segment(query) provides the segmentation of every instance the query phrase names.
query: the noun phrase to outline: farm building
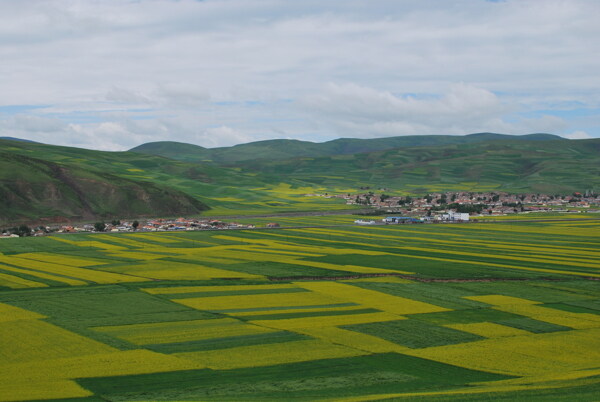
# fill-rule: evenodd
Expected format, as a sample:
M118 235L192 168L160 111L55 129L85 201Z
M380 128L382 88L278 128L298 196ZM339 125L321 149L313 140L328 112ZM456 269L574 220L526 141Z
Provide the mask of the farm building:
M412 223L417 223L421 222L418 218L412 217L387 217L381 220L387 224Z
M441 220L448 221L469 221L470 214L466 213L459 213L451 211L447 212L449 213L441 215Z

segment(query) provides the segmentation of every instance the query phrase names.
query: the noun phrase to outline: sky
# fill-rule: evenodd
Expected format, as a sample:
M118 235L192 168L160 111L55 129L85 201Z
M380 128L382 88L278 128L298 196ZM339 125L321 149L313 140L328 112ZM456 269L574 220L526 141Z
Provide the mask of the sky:
M596 0L246 0L0 0L0 136L10 136L53 144L117 151L154 141L176 141L214 147L278 138L298 139L320 142L342 137L369 138L409 135L445 134L458 135L480 132L519 134L543 132L574 139L600 138L600 1Z

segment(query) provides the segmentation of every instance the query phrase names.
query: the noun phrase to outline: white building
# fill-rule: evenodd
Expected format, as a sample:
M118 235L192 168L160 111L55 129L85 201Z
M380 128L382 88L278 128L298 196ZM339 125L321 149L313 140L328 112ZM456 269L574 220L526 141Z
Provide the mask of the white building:
M442 214L442 220L449 221L469 221L469 217L470 217L468 213L461 213L450 211L446 214Z

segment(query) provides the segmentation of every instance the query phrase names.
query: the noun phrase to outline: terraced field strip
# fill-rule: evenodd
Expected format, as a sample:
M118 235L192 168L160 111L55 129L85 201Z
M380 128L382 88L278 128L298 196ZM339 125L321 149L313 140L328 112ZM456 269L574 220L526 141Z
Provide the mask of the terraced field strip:
M141 233L137 234L128 234L127 237L132 237L146 241L159 243L166 244L176 244L182 241L178 238L172 238L168 235L163 235L156 233Z
M2 264L0 264L0 270L23 274L28 276L35 277L42 279L46 279L55 282L76 286L79 285L87 285L88 283L83 281L61 276L49 274L46 273L28 269L18 268Z
M19 289L39 287L47 287L48 285L44 283L34 281L21 278L17 276L1 273L0 274L0 287L6 287L14 289ZM2 267L0 264L0 270Z
M475 231L511 232L523 234L532 234L549 235L582 237L588 239L595 237L600 237L600 230L596 229L582 231L578 229L556 228L543 226L541 227L536 227L532 225L521 224L517 225L494 225L493 229L485 226L484 224L471 224L467 225L455 225L459 228L464 230Z
M224 370L247 367L256 367L317 360L359 356L369 353L355 349L333 344L319 340L305 340L265 345L245 346L219 350L182 353L172 355L200 363L211 369Z
M247 311L251 309L263 308L267 309L277 307L291 307L300 306L305 307L313 305L317 306L342 304L345 300L341 300L331 296L323 294L311 292L303 293L279 294L268 294L233 296L207 297L180 299L175 300L176 302L196 309L217 312Z
M318 313L324 315L334 315L343 312L352 313L357 310L364 310L364 307L354 303L343 303L336 306L328 307L319 306L290 308L283 308L268 310L270 309L263 309L248 311L243 311L228 313L228 314L250 320L257 316L263 316L270 315L279 319L289 314L298 314L298 315Z
M83 356L68 356L40 361L9 364L0 363L3 374L0 379L0 401L52 399L86 397L94 394L83 388L71 379L113 376L118 376L186 370L202 368L201 364L146 350L132 350L130 351L118 351L107 353L91 354Z
M145 280L141 278L135 278L130 276L94 270L89 269L65 266L57 264L49 263L11 256L0 256L0 262L13 265L22 268L33 271L50 273L81 280L85 280L97 283L135 282ZM77 284L86 284L81 282Z
M65 265L75 267L86 267L100 265L107 263L104 261L94 260L86 258L82 258L64 255L47 253L22 253L17 255L20 258L24 258L36 261L45 262L56 264Z
M483 322L481 323L455 324L447 324L446 327L488 338L508 337L513 336L531 335L531 332L495 323L487 322Z
M311 328L326 327L376 322L397 320L404 319L404 317L385 312L377 312L373 313L338 315L325 316L269 320L252 320L248 322L256 325L284 330L289 330L293 331L299 328Z
M297 285L312 291L318 293L341 300L349 301L390 313L400 315L426 313L448 311L448 309L430 304L397 296L393 296L379 292L356 287L351 285L333 282L296 282Z
M512 305L505 305L493 307L496 309L532 318L536 320L577 329L600 328L600 316L595 314L579 313L575 313L539 306L524 304L516 304Z
M120 246L125 246L144 249L144 248L148 248L155 247L154 245L150 243L142 242L128 238L130 235L112 234L113 235L105 234L97 234L93 236L96 239L105 240L110 242L115 243Z
M50 236L49 238L55 241L66 243L72 245L89 248L91 247L109 251L127 250L127 248L122 246L96 241L89 240L89 236L80 240L74 241L61 236Z
M387 239L397 241L400 239L437 243L450 246L454 248L473 248L476 246L492 247L510 251L524 251L531 252L537 255L542 254L548 254L564 256L566 254L570 256L562 261L573 261L588 262L594 266L599 265L594 263L598 259L590 260L583 260L585 255L596 258L600 258L600 252L590 248L581 248L559 247L546 248L538 246L524 246L520 244L497 242L488 242L472 239L467 242L460 240L456 241L437 239L428 237L410 236L397 236L377 234L371 232L367 234L355 233L348 231L343 231L318 228L320 229L301 229L297 231L315 234L325 234L334 236L345 237L376 238ZM406 246L402 246L400 248L411 249ZM562 259L558 257L553 258L557 260ZM521 257L525 258L525 256L520 255L516 257Z
M264 255L264 248L268 247L276 250L281 249L288 249L312 251L320 254L310 254L306 256L335 255L353 254L366 255L390 255L389 253L370 250L343 248L337 248L321 246L314 246L300 245L293 243L276 242L268 240L258 239L252 239L229 236L215 236L215 238L226 240L231 240L262 245L262 248L251 247L268 261L288 263L333 270L361 273L398 273L411 274L412 272L352 265L343 265L333 264L315 261L305 261L301 259L283 255ZM257 259L254 255L239 251L235 254L237 258L248 258Z
M527 271L566 275L589 276L596 277L600 277L599 273L587 271L580 272L574 271L569 271L557 269L549 269L515 265L503 264L488 262L436 257L432 257L421 255L397 253L387 253L387 255L393 255L403 257L445 262L458 262L462 264L477 265L493 267L508 268ZM359 246L375 248L384 248L388 250L395 248L399 250L409 250L410 247L387 246L367 243L351 242L344 240L319 240L325 242L350 244ZM264 233L267 235L273 236L290 237L292 236L270 233ZM422 251L428 252L433 250L430 247ZM472 253L476 257L481 255L478 253ZM306 237L296 236L300 239L304 239ZM442 254L445 251L435 251ZM454 252L453 254L460 254L460 252ZM295 231L302 231L300 230L291 229ZM496 254L491 256L495 258ZM396 270L397 273L403 273ZM407 270L403 272L409 273Z
M223 318L222 319L200 320L170 322L101 327L94 328L94 330L108 334L138 345L169 343L177 343L238 336L262 334L276 331L274 330L242 322L232 318Z
M48 359L114 352L116 349L96 341L87 338L41 320L30 318L0 322L0 339L4 340L0 346L0 367L7 364L38 361L42 362Z
M264 278L263 276L211 267L204 265L161 260L153 260L140 263L123 266L107 268L106 270L144 278L168 280L207 280L215 278L240 278L253 279Z
M581 330L496 338L462 344L416 349L404 352L411 355L471 369L503 374L523 376L541 375L545 374L552 375L558 372L593 369L597 369L597 363L600 359L600 328Z
M151 294L176 294L183 293L206 292L220 292L227 291L250 290L262 290L285 289L299 288L295 285L291 284L266 284L264 285L234 285L212 286L184 286L170 287L144 288L143 290Z
M10 305L2 303L0 303L0 323L11 321L25 320L29 320L42 319L47 317L40 314L27 310Z

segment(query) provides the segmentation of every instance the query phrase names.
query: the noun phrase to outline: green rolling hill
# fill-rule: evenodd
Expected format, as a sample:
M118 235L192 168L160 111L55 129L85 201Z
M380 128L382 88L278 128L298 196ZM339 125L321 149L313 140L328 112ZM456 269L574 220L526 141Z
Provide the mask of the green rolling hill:
M208 208L204 203L182 191L156 183L128 178L91 167L80 166L76 163L64 163L51 161L32 156L0 151L0 223L23 222L51 222L55 221L109 219L115 217L131 217L182 214L197 214Z
M516 141L504 139L498 140L439 146L426 146L390 149L383 151L310 158L306 157L284 160L259 160L237 163L242 171L260 174L272 181L293 180L308 181L327 188L333 186L368 186L374 188L382 187L409 193L424 193L434 191L485 191L492 190L514 192L568 193L585 189L600 189L600 139L582 140Z
M490 133L479 133L463 136L439 135L413 136L405 136L369 139L342 138L322 143L284 139L260 141L228 147L213 148L209 149L196 145L168 141L147 143L131 149L132 152L163 156L168 158L191 162L211 161L216 163L225 164L260 159L285 159L297 157L313 157L343 155L380 151L397 148L467 144L498 140L523 141L529 141L566 140L561 137L549 134L533 134L518 136Z
M358 192L360 187L383 188L390 194L419 194L442 191L489 191L567 193L589 189L600 191L600 139L568 140L546 134L511 136L485 133L466 136L398 137L368 140L342 139L321 144L300 141L278 140L246 144L227 148L207 149L186 144L156 143L143 145L147 152L152 148L163 156L134 152L106 152L10 140L0 140L0 224L4 226L17 222L76 219L85 220L149 216L208 215L244 215L348 208L343 200L305 196L311 193L343 193ZM209 153L222 152L219 163ZM194 161L201 153L203 162Z

